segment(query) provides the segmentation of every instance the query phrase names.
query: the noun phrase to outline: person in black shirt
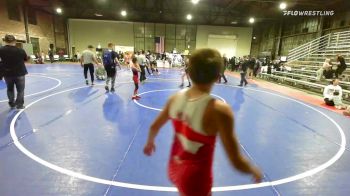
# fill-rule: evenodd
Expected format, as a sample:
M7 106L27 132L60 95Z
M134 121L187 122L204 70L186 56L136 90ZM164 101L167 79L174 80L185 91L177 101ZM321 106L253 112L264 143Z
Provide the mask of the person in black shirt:
M338 78L341 74L342 76L342 73L346 70L347 66L345 62L344 56L343 58L341 55L338 55L337 57L337 61L340 63L337 68L335 72L336 78Z
M245 87L248 83L246 79L247 70L249 65L249 60L246 56L240 66L240 74L241 78L240 85L238 86L243 86L243 82Z
M247 66L248 66L247 71L247 76L249 80L249 78L252 79L253 77L254 70L255 64L255 58L251 57L248 57L248 61Z
M224 83L227 83L227 80L224 74L225 71L228 66L228 57L227 59L226 54L224 54L223 57L223 61L224 63L222 67L221 68L220 72L219 83L221 83L221 78L225 79L224 80Z
M103 61L104 67L107 73L106 85L105 88L106 92L109 92L109 83L111 80L111 92L115 92L115 87L114 89L115 83L115 81L117 72L116 68L117 64L119 64L118 58L118 54L113 50L114 45L113 43L109 43L108 46L108 50L105 51L103 55Z
M3 70L3 75L5 79L7 86L7 95L9 100L9 104L11 108L17 107L17 109L24 109L24 99L25 79L25 75L28 73L26 68L24 62L28 60L28 56L24 50L16 47L16 38L12 35L6 35L4 39L6 45L0 48L0 58L2 62ZM14 88L16 85L17 95L16 101L15 96Z
M48 55L51 63L55 62L54 61L54 53L52 48L50 48L48 52Z

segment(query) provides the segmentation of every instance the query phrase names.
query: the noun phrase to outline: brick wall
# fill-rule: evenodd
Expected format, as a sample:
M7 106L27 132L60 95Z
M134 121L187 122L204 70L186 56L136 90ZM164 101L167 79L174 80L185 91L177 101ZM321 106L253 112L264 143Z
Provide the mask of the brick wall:
M29 24L28 28L29 32L29 36L35 38L39 38L39 46L41 51L44 51L44 53L47 53L50 44L54 44L55 40L53 22L53 18L54 16L48 13L38 10L36 10L37 25ZM0 37L3 38L5 34L11 34L15 35L18 40L26 41L25 28L24 23L24 19L22 10L20 7L21 13L21 21L10 20L8 16L8 9L7 11L6 1L0 1ZM57 44L56 48L66 48L65 42L66 36L57 36L56 39ZM64 26L64 22L63 24L56 24L60 26ZM58 20L58 22L63 22L63 20ZM2 42L1 38L0 42Z
M0 37L3 38L5 34L9 33L13 34L18 38L16 39L25 40L25 30L23 20L23 16L21 12L21 15L22 21L19 21L9 20L7 10L7 8L5 4L5 1L0 1ZM2 42L2 38L0 41L1 42Z

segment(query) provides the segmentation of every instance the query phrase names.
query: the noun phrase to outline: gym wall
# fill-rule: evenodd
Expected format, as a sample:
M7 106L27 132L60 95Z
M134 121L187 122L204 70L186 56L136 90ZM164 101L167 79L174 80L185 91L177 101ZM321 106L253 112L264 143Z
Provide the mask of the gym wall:
M235 55L233 56L241 57L245 55L249 55L250 54L252 34L252 28L248 27L234 27L216 26L212 26L200 25L198 26L197 27L197 39L196 48L201 48L210 47L211 43L209 41L211 35L216 35L217 38L222 37L219 39L221 39L225 38L222 36L230 36L226 39L231 42L232 36L236 36L236 42ZM221 42L221 45L215 46L220 50L222 47L224 51L225 49L223 48L227 48L226 44L223 44L226 42ZM233 47L234 49L235 42L232 42ZM227 54L228 57L232 56L233 55Z
M68 24L69 44L71 48L75 47L77 51L82 51L90 44L96 47L99 43L103 48L107 47L107 43L112 42L117 45L130 46L135 46L135 27L136 31L143 26L138 23L126 22L80 19L69 19ZM232 46L236 52L236 56L241 56L250 54L252 28L244 28L217 26L197 26L197 33L193 35L197 37L191 39L197 42L193 45L197 47L195 48L211 47L208 45L209 35L219 35L236 36L236 42L237 47ZM181 30L182 25L177 25ZM215 45L215 47L222 47ZM166 39L169 37L167 34ZM222 46L225 48L228 46Z
M133 23L129 22L123 22L99 20L77 19L68 19L68 30L69 44L70 48L75 47L77 51L82 51L86 49L88 45L92 45L96 47L100 44L102 48L107 48L107 44L111 42L117 45L128 46L134 46L134 42Z

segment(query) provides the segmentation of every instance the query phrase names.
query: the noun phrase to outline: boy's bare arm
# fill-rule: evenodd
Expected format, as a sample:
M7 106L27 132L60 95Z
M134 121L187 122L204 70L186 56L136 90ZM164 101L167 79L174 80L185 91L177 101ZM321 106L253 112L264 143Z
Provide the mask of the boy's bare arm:
M169 118L169 110L170 104L174 98L172 96L168 101L165 107L164 108L153 123L152 124L150 128L149 138L148 136L149 141L153 141L158 132L162 126L166 123Z
M168 101L166 105L162 111L158 116L154 122L152 124L149 131L148 138L146 144L144 148L144 154L148 155L149 157L155 150L155 145L154 140L158 133L161 127L166 123L169 118L169 111L170 105L174 98L174 96L172 96Z

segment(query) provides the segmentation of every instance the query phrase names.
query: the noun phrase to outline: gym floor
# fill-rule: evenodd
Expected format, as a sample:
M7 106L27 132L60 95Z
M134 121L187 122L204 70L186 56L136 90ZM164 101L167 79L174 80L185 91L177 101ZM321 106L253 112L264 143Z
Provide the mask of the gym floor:
M148 132L148 128L170 95L179 90L180 74L178 70L160 69L161 76L148 76L146 83L140 86L141 99L137 102L130 100L134 86L131 79L131 72L123 68L118 74L115 93L105 93L103 81L97 82L95 86L86 86L80 66L65 64L27 66L30 74L26 77L26 86L25 111L10 110L7 103L6 88L4 82L0 80L0 196L25 195L29 196L48 195L68 195L169 196L178 195L167 178L167 164L173 132L170 122L163 128L156 140L157 152L151 157L144 156L142 151ZM251 178L232 169L218 139L214 164L214 196L249 195L310 195L314 196L345 195L350 194L350 152L347 146L350 136L350 122L348 118L325 108L255 84L249 85L245 88L238 87L239 79L229 76L227 85L216 84L213 90L213 95L231 105L235 113L236 132L243 152L250 160L263 170L265 179L262 184L251 184Z

